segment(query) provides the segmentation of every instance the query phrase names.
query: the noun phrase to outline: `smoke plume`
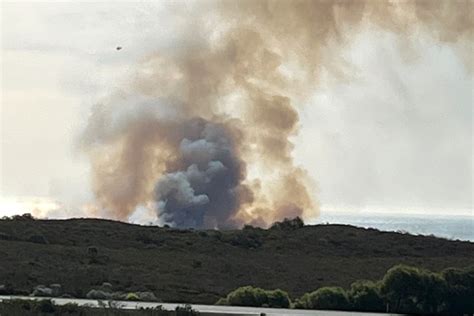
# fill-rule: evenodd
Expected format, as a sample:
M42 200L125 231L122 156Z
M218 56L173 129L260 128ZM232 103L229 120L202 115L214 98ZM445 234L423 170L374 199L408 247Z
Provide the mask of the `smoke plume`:
M174 12L187 20L177 36L175 47L155 52L145 57L126 87L95 106L82 139L83 148L91 158L94 190L103 215L126 220L139 205L153 208L161 222L181 227L215 228L236 227L248 223L265 226L274 221L293 216L314 217L319 213L314 188L304 169L293 163L291 138L298 132L298 110L325 74L338 79L350 79L350 66L342 57L344 46L364 26L400 34L402 48L409 48L409 34L429 34L442 42L451 43L469 64L473 31L472 1L383 1L244 0L201 2L183 5L183 12Z

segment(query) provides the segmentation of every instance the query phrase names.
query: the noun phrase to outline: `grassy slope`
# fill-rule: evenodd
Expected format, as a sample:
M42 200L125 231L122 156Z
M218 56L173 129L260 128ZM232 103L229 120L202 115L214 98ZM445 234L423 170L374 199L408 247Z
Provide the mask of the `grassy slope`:
M37 284L61 283L68 293L82 297L89 289L103 282L111 282L117 290L137 291L149 290L165 301L201 303L213 303L220 297L239 286L252 285L268 289L280 288L288 291L293 298L322 286L336 285L346 287L357 279L380 279L387 269L396 264L402 263L414 265L437 271L447 267L462 267L474 264L474 243L448 240L432 237L407 235L341 225L325 225L309 226L293 231L264 230L258 229L238 231L192 231L140 226L105 220L85 219L72 220L0 221L0 284L11 283L18 289L29 291ZM88 246L96 246L99 252L97 263L91 263L87 253ZM48 245L27 241L31 235L43 235L47 239Z

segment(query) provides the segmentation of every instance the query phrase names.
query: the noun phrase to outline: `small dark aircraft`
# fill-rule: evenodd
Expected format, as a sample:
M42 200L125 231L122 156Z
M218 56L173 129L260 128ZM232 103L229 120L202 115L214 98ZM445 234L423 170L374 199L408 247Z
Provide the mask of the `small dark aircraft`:
M118 51L122 49L122 47L121 46L117 46L116 49Z

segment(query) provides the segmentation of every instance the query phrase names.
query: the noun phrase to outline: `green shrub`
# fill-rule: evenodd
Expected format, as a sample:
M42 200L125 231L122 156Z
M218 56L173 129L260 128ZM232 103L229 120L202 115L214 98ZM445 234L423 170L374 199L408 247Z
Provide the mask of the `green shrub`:
M78 304L72 303L67 303L67 304L60 306L57 307L61 310L61 314L67 313L71 314L75 314L80 312L80 306L79 308Z
M264 290L260 288L255 288L251 286L245 286L237 289L228 294L226 298L219 299L216 303L218 305L250 306L259 307L263 307L286 308L290 307L291 302L288 293L279 289L270 291Z
M404 265L397 265L388 270L382 280L378 282L366 281L355 281L348 292L339 287L323 287L313 292L304 294L301 298L296 300L292 307L307 309L345 310L376 312L383 312L388 308L390 312L430 315L435 314L457 315L470 314L474 313L474 266L464 269L448 268L441 273L434 273L426 270ZM289 307L291 303L287 293L281 290L268 291L250 286L246 286L234 290L225 297L216 302L217 305L228 305L283 308Z
M268 307L279 308L286 308L290 307L290 299L288 293L279 289L272 291L266 291L267 299L267 303Z
M33 309L33 305L34 301L18 299L14 299L10 300L2 301L0 305L0 312L7 314L7 311L30 311Z
M264 290L260 288L255 288L251 286L245 286L239 288L228 294L227 298L226 298L229 305L240 306L248 306L261 307L262 305L267 303L267 299L266 294Z
M244 230L237 232L230 240L230 244L234 246L241 247L247 249L254 249L259 248L263 244L262 239L260 235L257 231L249 230Z
M125 298L126 300L133 301L138 301L140 300L138 295L135 293L128 293Z
M42 301L38 301L35 305L35 310L36 312L47 313L54 313L55 311L56 310L54 305L51 300L40 300Z
M343 288L337 287L323 287L313 292L304 294L294 305L295 308L313 309L336 310L345 310L350 309L350 304L346 293Z

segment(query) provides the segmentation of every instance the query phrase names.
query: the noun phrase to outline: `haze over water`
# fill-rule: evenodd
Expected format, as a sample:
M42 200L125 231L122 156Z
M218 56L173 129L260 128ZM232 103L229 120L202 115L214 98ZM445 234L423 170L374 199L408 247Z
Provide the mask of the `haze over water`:
M376 214L373 213L367 214L343 212L323 212L319 218L314 222L318 224L328 223L335 224L346 224L368 228L375 228L384 231L390 231L407 232L411 234L429 235L433 235L444 238L474 241L474 221L472 216L466 215L432 215L428 216L421 214L384 214L380 213Z

